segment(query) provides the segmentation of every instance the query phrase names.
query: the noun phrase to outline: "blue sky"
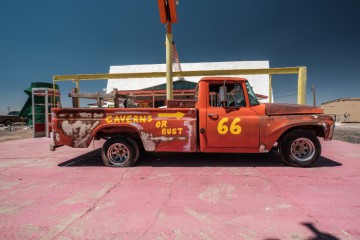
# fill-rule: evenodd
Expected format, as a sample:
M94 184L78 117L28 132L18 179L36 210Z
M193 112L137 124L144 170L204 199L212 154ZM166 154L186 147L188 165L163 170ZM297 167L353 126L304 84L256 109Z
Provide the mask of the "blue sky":
M178 23L173 25L174 39L182 62L269 60L271 67L308 66L308 88L315 84L317 92L317 103L344 97L360 97L360 1L356 0L232 0L216 1L200 0L192 1L181 0L178 9ZM13 110L21 109L27 98L23 90L30 86L30 82L52 82L52 75L87 73L107 73L110 65L146 64L165 63L165 53L164 40L165 28L160 22L156 0L75 0L50 1L46 0L27 1L23 0L1 0L0 5L0 113L6 113L8 105ZM275 101L296 103L296 76L275 76L273 85ZM102 90L106 85L106 81L82 82L82 91L94 92ZM63 97L67 95L71 83L60 83ZM307 95L307 103L312 104L310 91Z

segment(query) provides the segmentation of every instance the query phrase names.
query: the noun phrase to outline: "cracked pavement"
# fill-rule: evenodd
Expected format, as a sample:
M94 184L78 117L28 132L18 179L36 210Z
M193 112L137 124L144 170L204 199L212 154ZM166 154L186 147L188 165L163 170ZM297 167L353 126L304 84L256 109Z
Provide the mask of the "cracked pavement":
M7 239L350 239L359 239L360 207L358 203L360 198L360 149L359 145L336 141L322 143L323 149L322 158L311 168L295 168L282 165L273 153L265 154L147 154L141 158L135 167L125 169L111 168L103 166L98 149L102 143L97 143L89 149L73 149L66 147L59 148L54 152L48 151L51 139L27 139L0 143L0 239Z

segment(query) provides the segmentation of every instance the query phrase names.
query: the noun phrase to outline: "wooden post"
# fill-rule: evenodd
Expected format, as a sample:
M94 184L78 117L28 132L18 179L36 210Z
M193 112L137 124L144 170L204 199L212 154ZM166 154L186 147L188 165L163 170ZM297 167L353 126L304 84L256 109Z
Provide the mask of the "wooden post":
M114 97L114 106L115 108L119 108L120 104L119 101L118 93L118 89L116 88L113 89Z
M274 102L272 100L272 76L273 75L269 74L269 103L270 103Z
M77 76L76 82L76 86L77 92L75 93L79 93L80 91L80 80ZM80 98L77 98L77 104L76 104L78 108L80 105Z
M72 97L72 102L73 108L78 108L79 106L79 99L76 97ZM78 94L77 89L77 88L72 88L72 93L76 94L77 92Z
M97 95L97 102L98 108L102 108L102 99L99 95L99 92Z

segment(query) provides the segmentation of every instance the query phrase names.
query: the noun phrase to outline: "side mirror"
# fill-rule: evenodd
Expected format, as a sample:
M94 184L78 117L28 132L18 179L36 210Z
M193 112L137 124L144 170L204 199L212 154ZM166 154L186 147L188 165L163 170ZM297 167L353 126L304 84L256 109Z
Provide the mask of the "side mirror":
M227 100L228 102L227 95L227 88L225 84L223 86L219 88L219 98L220 98L219 100L223 107L224 106L225 108L226 104Z

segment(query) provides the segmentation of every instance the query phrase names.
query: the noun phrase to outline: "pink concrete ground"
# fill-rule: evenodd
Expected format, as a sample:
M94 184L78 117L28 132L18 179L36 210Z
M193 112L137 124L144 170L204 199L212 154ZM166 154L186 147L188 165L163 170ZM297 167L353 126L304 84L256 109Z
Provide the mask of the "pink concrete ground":
M313 168L295 168L282 165L273 154L248 155L238 154L171 154L147 155L140 160L136 167L125 169L103 167L98 151L92 147L88 149L74 149L63 147L54 152L49 151L50 139L31 139L0 143L0 239L259 239L360 239L360 146L337 141L323 143L323 156Z

